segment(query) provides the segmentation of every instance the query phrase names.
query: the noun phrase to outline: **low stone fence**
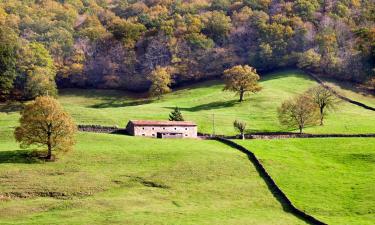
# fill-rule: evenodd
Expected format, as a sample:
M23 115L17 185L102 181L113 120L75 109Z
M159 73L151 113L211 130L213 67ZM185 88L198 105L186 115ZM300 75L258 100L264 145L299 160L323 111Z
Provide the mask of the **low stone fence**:
M304 133L302 134L290 132L261 132L263 133L259 133L245 134L245 139L277 139L298 138L337 138L341 137L345 138L356 137L375 137L375 133L363 134L312 134ZM234 139L241 139L240 135L232 136L218 135L214 136L207 134L199 133L198 136L202 139L213 139L217 138Z
M308 72L309 75L320 84L325 88L331 91L339 98L343 100L353 104L364 108L373 111L375 111L375 108L367 105L363 103L353 100L344 96L340 94L335 90L329 86L324 83L319 77L314 74L310 72Z
M310 134L302 133L304 134L294 133L260 133L256 134L246 134L245 137L247 139L275 139L296 138L336 138L341 137L345 138L352 137L375 137L375 134ZM235 137L238 139L241 137L237 136ZM228 139L232 139L231 137Z
M78 130L81 131L86 132L103 133L111 133L111 134L115 133L119 133L126 134L126 129L121 129L117 126L111 126L93 125L78 125Z
M215 139L242 152L246 154L251 162L253 163L260 176L262 177L273 194L278 200L282 205L285 210L290 212L299 218L311 224L324 225L328 225L323 222L301 210L295 207L288 197L286 195L278 186L266 170L261 163L256 157L254 153L240 145L230 140L218 137Z

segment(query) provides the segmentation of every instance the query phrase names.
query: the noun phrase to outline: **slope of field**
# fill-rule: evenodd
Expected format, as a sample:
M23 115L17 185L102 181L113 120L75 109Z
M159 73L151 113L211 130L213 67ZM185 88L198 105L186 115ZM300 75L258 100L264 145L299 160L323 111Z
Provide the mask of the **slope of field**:
M375 197L374 193L375 171L375 138L340 138L338 139L304 139L264 140L238 141L236 142L254 152L277 183L297 207L304 210L308 213L330 224L356 224L360 225L371 224L375 221Z
M202 224L304 224L304 222L283 210L280 204L272 195L264 182L245 156L222 144L214 141L186 140L167 140L145 139L115 135L80 133L75 151L62 155L57 162L45 163L25 158L25 154L11 138L7 137L5 141L0 141L0 224ZM12 195L10 200L5 195Z
M200 132L209 133L213 132L213 113L215 120L215 133L231 135L235 134L232 123L236 118L247 122L250 132L273 131L289 131L279 125L276 110L282 101L302 92L317 83L301 72L291 70L267 75L261 80L262 91L247 97L245 102L241 103L237 102L238 97L231 92L222 92L223 84L218 81L211 81L187 87L166 95L160 100L153 101L123 92L113 91L83 90L61 90L59 99L70 113L74 116L78 123L116 125L124 127L129 119L168 119L168 115L173 108L177 106L181 108L185 119L198 122ZM337 111L328 115L325 126L310 127L304 132L317 133L375 133L375 113L342 101Z
M367 105L371 107L375 108L375 95L374 95L370 93L366 92L360 88L356 87L353 87L353 84L349 82L340 82L335 80L335 81L327 79L323 79L325 84L329 86L335 90L340 94L355 101L358 101Z

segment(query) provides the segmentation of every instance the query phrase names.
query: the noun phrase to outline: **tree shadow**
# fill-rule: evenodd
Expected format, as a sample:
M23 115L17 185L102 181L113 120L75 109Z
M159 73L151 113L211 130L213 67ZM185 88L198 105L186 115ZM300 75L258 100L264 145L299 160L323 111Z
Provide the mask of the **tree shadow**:
M23 150L15 150L13 151L0 151L0 164L11 163L27 164L40 163L41 161L39 155L39 153L35 151Z
M0 112L7 113L17 112L21 111L24 107L24 104L22 102L12 101L8 101L10 102L1 103L0 106Z
M301 70L297 69L292 69L288 68L290 69L277 70L276 72L271 72L262 74L261 77L261 82L267 81L280 79L289 77L289 78L293 77L294 78L299 78L303 77L308 80L313 81L315 80L311 78L311 77Z
M232 107L238 104L239 104L238 100L232 100L228 101L218 101L200 105L187 108L188 107L182 108L179 107L180 110L184 111L195 112L205 110L219 109L222 108ZM169 109L173 109L176 107L163 107Z
M145 99L133 101L127 102L123 102L116 100L110 99L112 100L108 100L105 102L96 104L89 106L92 108L117 108L122 107L135 106L149 104L155 101L152 99Z

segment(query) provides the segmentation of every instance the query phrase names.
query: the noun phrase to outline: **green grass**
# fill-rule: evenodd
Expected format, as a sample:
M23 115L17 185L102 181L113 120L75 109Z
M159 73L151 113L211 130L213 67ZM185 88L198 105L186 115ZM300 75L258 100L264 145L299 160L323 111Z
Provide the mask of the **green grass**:
M272 195L246 156L218 142L197 140L167 140L145 139L116 135L82 133L78 134L78 143L74 151L61 156L57 162L45 163L27 159L11 137L0 143L0 224L201 224L304 224L304 222L283 210L281 205ZM1 200L1 196L10 193L14 196L11 200ZM55 197L42 197L43 195L53 196ZM26 198L15 198L20 195Z
M245 120L251 132L260 131L287 131L279 125L276 111L281 102L303 92L317 83L301 72L288 70L265 76L261 82L263 89L260 93L249 95L244 103L237 103L238 96L231 92L222 92L223 84L219 81L210 81L190 86L166 95L160 100L150 101L143 98L138 98L125 92L89 90L62 90L59 99L65 107L74 117L78 123L116 125L125 126L129 119L168 119L168 115L175 106L180 107L185 119L198 122L200 132L207 133L212 133L212 115L215 114L215 130L217 134L224 134L231 135L235 134L232 123L236 119ZM337 111L328 115L325 126L317 126L308 128L305 132L316 133L375 133L375 113L351 104L344 102L339 106Z
M222 92L223 84L219 81L210 81L186 87L166 95L160 100L153 100L142 98L142 96L119 91L103 90L88 90L66 89L60 91L59 100L79 124L118 125L124 128L129 119L166 119L174 107L180 107L186 120L191 120L197 122L199 131L205 133L212 133L212 118L215 113L215 130L217 134L235 135L232 123L236 119L246 121L250 132L277 131L292 131L280 126L277 117L277 109L283 101L305 91L317 83L301 72L292 70L266 75L261 82L263 88L261 92L248 96L245 102L241 103L237 102L238 96L231 92ZM304 132L313 133L375 133L375 112L364 109L346 102L342 102L336 111L329 114L326 119L325 126L318 126L308 127ZM15 126L18 112L6 114L0 113L0 125Z
M375 107L375 95L371 93L367 90L368 91L364 91L363 88L358 87L349 82L341 82L328 79L324 79L325 84L326 84L334 89L339 93L344 96L356 101L358 101L372 107Z
M302 222L282 209L246 157L225 145L212 141L184 140L155 140L113 135L82 133L78 134L78 142L74 151L63 156L55 163L45 163L27 157L27 152L20 149L13 139L13 128L18 125L18 104L12 105L0 105L0 224L178 224L301 224ZM375 139L292 139L294 140L250 141L241 143L251 148L262 160L277 182L298 207L331 224L370 224L374 219L375 200L373 196ZM223 84L219 81L209 81L183 88L166 95L160 100L152 101L141 96L120 91L67 89L60 92L59 100L79 124L125 125L129 119L166 119L175 106L181 107L185 119L197 121L200 132L210 133L212 129L212 114L215 113L216 134L235 134L232 124L235 119L245 120L251 131L286 131L277 121L276 110L282 101L303 92L317 83L301 72L290 70L267 75L262 80L263 91L248 97L244 103L237 103L238 96L230 92L222 92ZM329 114L323 126L308 127L304 132L315 133L375 133L375 113L343 101L337 111ZM1 197L6 193L11 194L14 198L8 201Z
M276 182L296 206L324 221L328 222L328 224L356 224L360 225L371 224L375 221L375 197L374 193L375 171L375 138L333 138L331 139L294 139L272 140L255 140L237 141L237 142L255 153Z

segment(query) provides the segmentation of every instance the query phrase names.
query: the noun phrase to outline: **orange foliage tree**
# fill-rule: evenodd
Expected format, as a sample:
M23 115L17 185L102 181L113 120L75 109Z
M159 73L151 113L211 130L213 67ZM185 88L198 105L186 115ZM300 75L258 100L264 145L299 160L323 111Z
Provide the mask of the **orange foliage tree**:
M37 97L34 101L27 105L21 113L20 126L16 128L14 134L17 141L20 142L22 149L30 146L45 147L47 148L47 152L46 159L50 160L52 157L52 151L66 151L71 150L75 142L74 135L76 132L76 126L69 114L64 111L58 101L51 97L47 96L40 97Z

